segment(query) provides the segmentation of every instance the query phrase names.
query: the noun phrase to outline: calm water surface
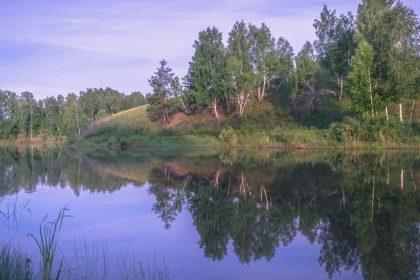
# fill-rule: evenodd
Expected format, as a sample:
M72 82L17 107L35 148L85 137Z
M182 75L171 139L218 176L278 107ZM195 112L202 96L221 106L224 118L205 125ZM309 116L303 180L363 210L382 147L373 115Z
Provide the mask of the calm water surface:
M405 152L379 153L346 153L272 152L262 151L232 152L211 156L188 154L173 156L154 155L149 151L100 151L85 153L64 150L2 149L0 153L0 232L2 241L15 244L36 260L36 248L28 233L36 233L44 217L53 218L63 206L68 208L70 217L65 218L59 240L58 258L66 260L64 278L75 279L101 278L118 279L120 265L149 267L154 265L168 270L171 279L327 279L414 279L418 278L419 260L420 156L416 153Z

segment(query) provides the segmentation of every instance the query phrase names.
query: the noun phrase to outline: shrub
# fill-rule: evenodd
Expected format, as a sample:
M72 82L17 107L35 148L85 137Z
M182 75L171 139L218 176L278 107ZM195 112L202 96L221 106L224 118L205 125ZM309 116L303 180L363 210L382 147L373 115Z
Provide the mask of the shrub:
M414 140L414 132L413 127L402 124L394 117L391 116L388 121L384 116L378 116L374 118L367 114L365 114L360 119L352 117L347 117L341 122L337 122L332 124L329 131L332 137L339 141L345 142L348 141L360 141L364 142L379 141L385 141L408 142Z
M271 103L267 102L255 102L250 104L242 118L242 127L256 127L260 129L271 129L275 127L277 121L276 112L274 107Z
M222 129L222 130L219 135L219 139L226 143L230 146L236 146L238 142L238 138L236 133L231 127L227 128Z

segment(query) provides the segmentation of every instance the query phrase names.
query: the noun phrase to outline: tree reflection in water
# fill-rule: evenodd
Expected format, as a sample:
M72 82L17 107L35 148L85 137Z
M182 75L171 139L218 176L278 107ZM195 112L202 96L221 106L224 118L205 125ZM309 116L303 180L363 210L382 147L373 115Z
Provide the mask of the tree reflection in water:
M330 154L274 152L262 155L256 152L238 153L196 158L192 156L165 158L154 156L120 152L113 154L84 154L59 150L48 151L4 149L0 151L0 195L4 196L21 190L34 191L39 184L60 187L70 186L77 196L81 189L88 189L93 192L113 192L130 183L139 186L147 186L149 193L157 199L152 209L163 222L164 227L169 230L178 213L186 209L191 213L194 225L200 236L199 244L208 258L219 261L226 256L231 242L235 253L243 264L264 258L268 260L274 257L278 248L292 243L298 231L312 243L318 243L321 248L318 260L320 265L324 266L330 277L342 270L361 270L366 279L416 279L419 266L419 215L420 199L416 184L420 173L420 156L415 153L370 154L366 153L342 153Z

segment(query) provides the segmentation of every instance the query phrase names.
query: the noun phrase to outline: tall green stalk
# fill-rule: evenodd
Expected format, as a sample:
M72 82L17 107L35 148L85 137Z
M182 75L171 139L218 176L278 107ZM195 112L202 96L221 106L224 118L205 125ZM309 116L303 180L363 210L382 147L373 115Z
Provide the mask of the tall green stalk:
M43 280L58 280L61 272L62 265L61 263L54 277L53 272L53 267L55 256L56 251L58 243L58 239L62 226L63 221L65 217L68 217L65 212L69 210L63 207L59 212L58 216L54 220L50 222L46 222L47 216L43 220L39 228L39 238L36 237L32 234L28 234L36 243L40 253L42 257L42 276Z

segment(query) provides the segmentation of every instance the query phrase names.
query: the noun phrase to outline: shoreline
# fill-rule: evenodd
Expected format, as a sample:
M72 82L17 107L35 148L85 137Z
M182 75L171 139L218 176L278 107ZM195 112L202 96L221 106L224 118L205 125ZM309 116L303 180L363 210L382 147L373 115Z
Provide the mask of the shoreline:
M0 140L0 148L11 147L32 147L39 148L43 147L48 148L59 146L64 144L68 141L66 140L60 139L62 140L17 140L13 141L9 140Z
M94 141L98 139L80 139L73 141L66 139L42 140L19 140L15 141L7 140L0 140L0 148L14 147L21 148L28 147L39 148L48 148L69 147L79 149L87 149L91 148L108 149L134 150L144 148L150 149L189 150L199 149L234 150L258 149L261 150L282 150L286 151L290 150L337 151L359 151L382 150L397 150L420 151L420 144L415 143L411 144L403 143L388 143L374 142L370 143L364 142L333 142L327 145L326 144L302 143L297 141L283 142L285 143L260 144L256 141L240 145L229 145L215 138L208 142L204 141L195 142L194 139L187 139L192 135L183 135L174 137L172 136L155 136L151 138L135 141L107 142L109 141ZM205 140L201 138L198 135L198 139Z

